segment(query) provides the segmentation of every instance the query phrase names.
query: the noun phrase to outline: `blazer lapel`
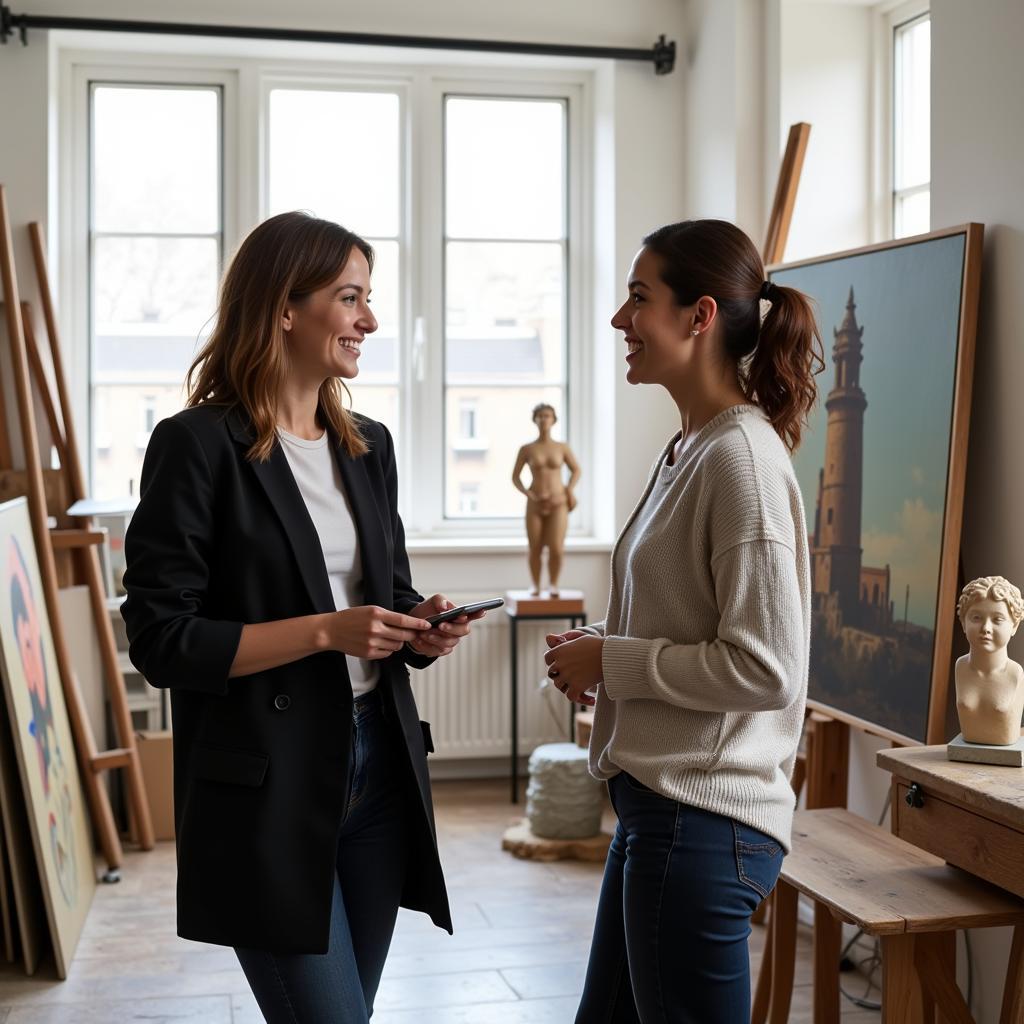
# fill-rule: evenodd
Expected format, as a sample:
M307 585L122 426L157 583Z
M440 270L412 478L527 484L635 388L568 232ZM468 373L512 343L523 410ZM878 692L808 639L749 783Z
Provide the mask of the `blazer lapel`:
M367 467L369 460L366 456L353 459L332 436L332 447L336 456L357 532L363 577L363 590L366 603L391 608L393 603L391 558L385 528L386 510L379 507L373 493Z
M335 611L335 603L328 578L320 539L279 442L274 447L270 457L265 463L255 460L249 463L275 511L289 540L302 578L316 612L323 613ZM233 409L228 417L229 428L236 442L248 448L255 438L251 427L241 410Z

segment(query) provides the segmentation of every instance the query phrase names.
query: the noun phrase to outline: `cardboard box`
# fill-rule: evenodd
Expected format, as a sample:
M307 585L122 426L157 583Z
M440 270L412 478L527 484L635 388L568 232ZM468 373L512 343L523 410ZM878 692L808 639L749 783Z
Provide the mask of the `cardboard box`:
M173 797L173 768L172 735L171 731L138 731L136 735L136 744L145 786L155 838L159 840L173 840L175 836Z

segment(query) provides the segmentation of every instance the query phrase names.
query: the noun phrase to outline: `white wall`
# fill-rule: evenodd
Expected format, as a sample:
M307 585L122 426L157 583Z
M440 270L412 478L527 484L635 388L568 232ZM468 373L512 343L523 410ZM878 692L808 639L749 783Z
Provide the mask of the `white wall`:
M690 0L686 50L688 127L686 148L687 190L686 218L717 217L739 224L760 246L767 218L764 187L766 112L774 110L776 94L772 88L765 89L768 54L765 38L774 38L778 17L778 2L750 0Z
M971 422L962 546L965 578L998 573L1024 587L1024 551L1019 510L1024 507L1024 463L1020 456L1020 401L1024 370L1024 288L1024 207L1020 186L1024 161L1024 134L1019 103L1024 91L1024 66L1019 49L1024 36L1024 7L1019 0L985 0L967 5L955 0L932 0L932 225L945 226L976 220L985 224L985 246ZM996 1021L1009 945L1007 929L971 933L975 956L976 1016L980 1024ZM1021 661L1024 651L1019 634L1011 644L1011 654Z
M870 241L872 127L871 123L873 16L870 8L840 4L798 2L782 0L780 38L780 86L778 147L784 147L790 124L802 121L810 123L812 127L784 259L796 260L864 245Z

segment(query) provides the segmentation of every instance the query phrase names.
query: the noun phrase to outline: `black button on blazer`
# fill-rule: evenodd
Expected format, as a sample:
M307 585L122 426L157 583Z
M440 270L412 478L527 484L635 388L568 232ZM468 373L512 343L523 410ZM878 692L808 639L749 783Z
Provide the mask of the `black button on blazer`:
M324 953L327 949L336 846L348 792L353 699L344 654L326 651L249 677L227 678L243 625L335 610L319 539L280 445L263 464L244 457L255 437L240 409L208 405L186 410L158 424L148 446L142 474L140 501L127 531L124 616L133 663L153 685L171 689L174 742L174 781L178 863L178 933L188 939L288 953ZM412 586L396 494L396 473L392 439L383 424L359 418L371 451L354 459L333 444L358 535L364 578L364 601L405 613L423 599ZM401 905L428 913L436 925L451 931L451 918L436 845L423 727L410 686L408 666L422 668L431 662L404 649L379 663L381 699L399 724L409 762L413 847Z

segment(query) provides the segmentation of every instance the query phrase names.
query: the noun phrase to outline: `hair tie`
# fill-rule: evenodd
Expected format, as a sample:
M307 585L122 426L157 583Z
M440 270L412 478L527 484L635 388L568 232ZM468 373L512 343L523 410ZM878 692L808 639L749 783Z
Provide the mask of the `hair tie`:
M770 280L765 280L760 287L759 298L773 303L777 300L779 293L778 287Z

